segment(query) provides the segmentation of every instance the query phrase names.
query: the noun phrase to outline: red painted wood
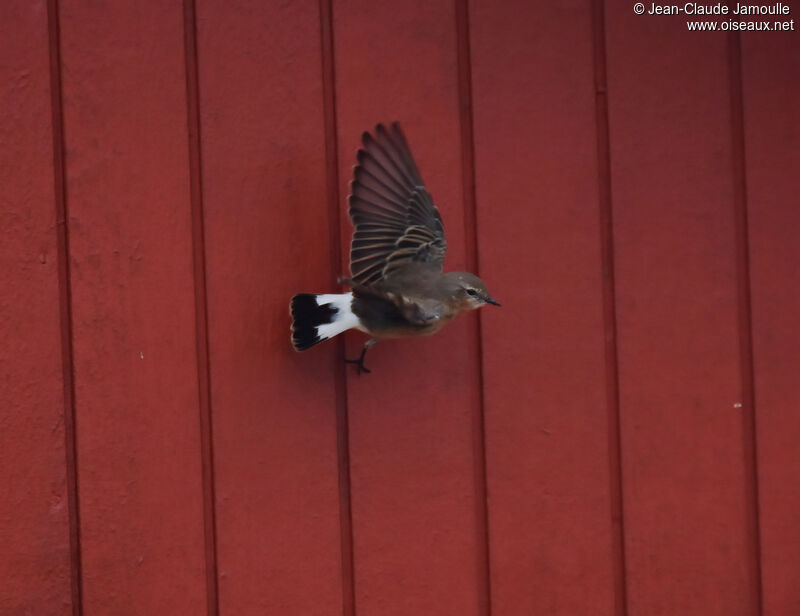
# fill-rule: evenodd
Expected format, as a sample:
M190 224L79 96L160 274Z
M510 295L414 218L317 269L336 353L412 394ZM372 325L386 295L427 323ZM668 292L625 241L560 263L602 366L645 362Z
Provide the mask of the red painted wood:
M608 79L615 245L625 531L629 609L632 614L754 614L757 610L756 582L753 578L745 485L749 475L745 457L741 395L737 293L735 210L727 40L723 35L698 36L687 31L681 19L636 16L628 4L611 3L607 8Z
M207 266L208 302L221 613L237 614L280 613L293 614L341 613L342 598L334 375L334 344L299 355L290 347L288 301L295 292L332 290L329 210L326 199L321 44L317 3L240 2L233 11L227 3L200 1L197 6L200 103Z
M195 324L197 355L197 370L200 418L200 439L202 466L204 542L206 565L205 569L208 616L216 616L219 610L214 479L210 379L206 272L200 146L199 75L197 50L196 9L194 0L183 2L187 95L187 110L189 157L190 193L192 227L193 270L195 301Z
M481 530L475 527L477 509L472 440L473 417L479 410L476 315L461 317L433 338L383 343L371 349L368 362L373 373L367 377L348 376L356 609L358 613L404 614L478 614L482 602L483 552L479 545ZM448 240L447 271L465 268L465 239L456 47L456 19L453 2L352 2L336 2L333 10L342 207L342 221L346 220L344 198L361 132L381 121L401 120L424 179L442 213ZM348 353L354 357L364 339L355 333L348 340ZM343 222L343 245L349 241L351 226Z
M614 595L607 415L597 175L591 9L589 2L504 6L479 0L470 4L480 270L504 305L500 317L484 312L483 342L493 610L501 614L614 614Z
M800 334L797 328L797 316L800 312L800 245L796 239L800 226L800 211L797 206L800 183L800 42L796 36L742 36L742 50L748 214L749 224L757 433L764 603L764 615L771 616L800 613L800 530L797 525L800 514L800 459L797 454L797 444L800 440L800 416L797 411L800 401L797 385L800 368Z
M741 37L742 120L736 48L725 35L687 33L682 18L635 16L629 5L608 2L605 34L588 0L563 3L409 2L350 0L322 3L197 0L198 55L185 56L184 2L60 2L70 268L60 260L53 149L51 80L45 2L0 2L0 398L0 614L68 614L78 607L77 554L70 563L69 458L65 449L65 377L73 374L68 342L73 335L84 603L86 614L214 614L217 600L206 580L219 581L220 612L235 614L529 614L757 614L761 572L765 616L800 613L797 378L800 368L797 194L800 190L800 47L791 33ZM343 200L362 129L400 119L447 226L450 270L473 262L504 307L461 318L434 338L383 343L370 352L371 376L345 375L336 342L296 355L289 346L287 302L297 291L331 291L351 232ZM616 514L614 316L618 337L624 529ZM752 313L756 433L750 424L749 308ZM487 562L481 419L484 415L490 547ZM353 532L350 538L347 479L350 454ZM347 334L348 355L356 355L364 337ZM613 255L607 250L609 202L613 207ZM604 33L608 48L606 90L600 44ZM196 59L200 94L186 78ZM752 307L740 292L750 274Z
M87 3L66 1L60 2L66 139L72 298L84 602L86 613L141 614L202 614L206 606L204 541L189 190L186 97L182 3L178 0L157 5L134 2Z
M2 486L0 509L0 614L68 614L72 612L69 529L67 492L59 298L58 259L53 168L50 77L48 58L48 26L45 2L0 2L0 223L0 341L0 474Z

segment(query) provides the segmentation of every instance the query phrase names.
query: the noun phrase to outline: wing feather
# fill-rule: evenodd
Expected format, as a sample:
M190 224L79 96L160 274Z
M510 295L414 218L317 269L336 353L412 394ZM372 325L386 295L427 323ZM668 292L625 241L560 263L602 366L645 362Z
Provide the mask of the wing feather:
M350 217L355 228L351 244L350 268L353 281L359 285L368 286L376 283L410 263L420 263L441 273L446 250L446 241L441 216L425 187L405 138L398 124L394 123L388 129L380 123L372 134L365 132L362 137L362 147L357 154L357 163L348 200Z

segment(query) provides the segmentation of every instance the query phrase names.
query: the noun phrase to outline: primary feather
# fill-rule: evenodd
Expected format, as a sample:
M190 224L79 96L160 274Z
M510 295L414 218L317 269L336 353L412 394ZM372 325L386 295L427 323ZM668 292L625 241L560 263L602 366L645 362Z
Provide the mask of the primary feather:
M372 286L400 271L410 264L423 264L438 272L442 271L446 247L443 223L439 212L424 185L405 138L398 124L394 122L388 130L380 123L375 130L375 136L365 132L362 138L363 147L359 150L349 198L349 213L355 229L351 245L350 268L353 281L359 285Z

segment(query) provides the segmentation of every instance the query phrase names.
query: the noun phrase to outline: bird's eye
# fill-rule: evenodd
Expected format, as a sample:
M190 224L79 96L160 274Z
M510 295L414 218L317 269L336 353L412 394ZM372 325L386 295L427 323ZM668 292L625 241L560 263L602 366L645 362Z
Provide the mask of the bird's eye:
M477 291L474 289L470 288L466 290L467 294L472 297L476 297L476 299L479 295Z

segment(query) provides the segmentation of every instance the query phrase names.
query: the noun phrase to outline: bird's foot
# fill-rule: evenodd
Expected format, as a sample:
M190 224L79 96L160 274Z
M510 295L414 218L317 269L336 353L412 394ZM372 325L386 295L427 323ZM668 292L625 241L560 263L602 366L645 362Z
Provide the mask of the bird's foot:
M361 354L358 359L345 359L345 363L355 364L357 367L357 374L360 376L362 372L369 374L372 372L364 365L365 357L369 348L378 342L378 340L374 338L366 342L362 348Z
M349 364L355 364L357 367L357 374L360 376L362 372L369 374L371 373L371 370L367 368L364 364L364 359L363 355L358 359L345 359L345 362Z

